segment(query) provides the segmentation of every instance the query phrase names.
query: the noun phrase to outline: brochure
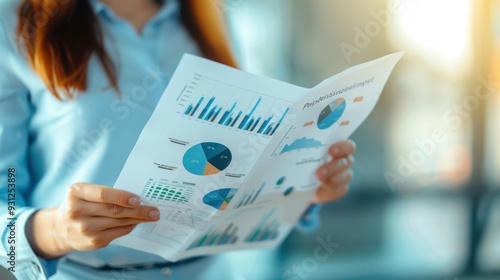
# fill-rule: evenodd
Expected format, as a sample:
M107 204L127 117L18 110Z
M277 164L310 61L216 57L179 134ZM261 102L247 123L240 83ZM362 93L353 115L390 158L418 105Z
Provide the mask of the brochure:
M247 73L212 61L185 54L149 121L143 130L114 187L138 194L144 204L158 207L162 216L158 222L139 224L129 235L116 239L113 243L159 255L170 261L233 250L255 248L271 248L279 245L294 227L311 203L316 190L320 184L315 175L316 169L328 160L327 149L331 144L348 138L368 116L375 106L392 70L403 54L396 53L348 69L322 82L314 88L307 89L276 80Z

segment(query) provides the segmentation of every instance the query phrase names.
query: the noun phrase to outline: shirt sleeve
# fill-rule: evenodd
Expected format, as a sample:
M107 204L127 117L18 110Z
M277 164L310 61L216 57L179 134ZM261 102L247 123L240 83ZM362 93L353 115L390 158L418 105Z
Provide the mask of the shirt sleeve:
M296 228L300 231L304 233L309 233L314 231L318 229L320 225L320 212L322 205L318 204L312 204L305 212L296 226Z
M30 216L37 210L28 206L27 199L32 189L27 159L29 140L29 121L32 113L32 109L28 90L14 72L16 60L15 44L11 37L14 32L7 32L4 26L0 21L0 158L0 221L3 225L0 230L0 259L2 266L15 271L14 275L19 279L46 279L46 275L55 273L55 261L49 262L39 257L34 253L27 240L25 230L25 226Z

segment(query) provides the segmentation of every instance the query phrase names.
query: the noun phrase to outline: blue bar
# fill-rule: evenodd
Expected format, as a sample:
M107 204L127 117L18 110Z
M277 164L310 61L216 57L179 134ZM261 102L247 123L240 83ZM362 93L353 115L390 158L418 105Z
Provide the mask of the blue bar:
M191 116L193 116L198 109L204 99L204 97L201 97L194 109L191 113Z
M220 108L216 111L214 118L213 119L214 122L216 120L218 116L221 111L222 107Z
M257 126L261 120L261 117L259 117L252 127L251 126L250 131L253 131Z
M254 202L257 198L261 192L264 186L264 183L259 190L258 190L256 194L252 199L250 203L253 204Z
M230 112L226 111L221 118L218 123L219 124L224 124L224 121L228 118L229 114L229 113Z
M243 119L239 126L238 125L238 129L243 129L243 128L249 117L248 113Z
M234 121L230 126L233 127L234 125L234 123L235 125L242 114L242 111L240 111L236 117Z
M245 127L244 130L249 130L249 129L252 125L254 122L254 118L252 117L251 119Z
M218 112L219 109L220 111L220 107L218 110L218 107L216 106L214 107L213 108L213 112L208 119L209 122L213 122L215 120L217 112Z
M273 135L278 128L282 122L284 118L288 112L290 108L287 108L282 116L278 122L276 126L272 132L271 135Z
M185 115L189 115L190 111L194 108L193 107L192 105L189 105L186 110L185 113Z
M246 206L248 204L252 197L253 193L252 191L249 196L248 194L247 196L244 203L243 202L243 206Z
M265 131L263 134L266 135L268 135L269 132L272 128L272 126L274 123L270 125L269 126Z
M236 106L237 103L235 102L230 110L225 112L223 116L219 122L219 124L225 124L226 119L229 117Z
M235 207L236 208L240 208L242 206L244 199L246 196L243 196Z
M262 133L269 123L271 121L272 117L272 116L270 117L265 121L264 122L257 132L258 133Z
M212 97L209 101L208 103L202 111L198 118L201 119L203 119L213 102L214 102L215 98L216 97Z
M250 116L253 115L254 112L260 103L261 102L261 98L259 98L256 104L252 110L249 114Z
M232 234L232 230L234 230L233 225L235 224L231 223L225 228L225 229L219 238L218 243L219 244L224 244L225 240Z
M261 102L261 98L258 99L258 100L251 111L247 114L238 128L241 129L245 126L247 122L253 114L260 103Z
M215 106L216 107L212 107L212 108L205 118L203 119L207 121L208 121L214 112L217 107Z
M232 117L229 117L225 123L224 124L225 126L229 126L231 123L233 119Z

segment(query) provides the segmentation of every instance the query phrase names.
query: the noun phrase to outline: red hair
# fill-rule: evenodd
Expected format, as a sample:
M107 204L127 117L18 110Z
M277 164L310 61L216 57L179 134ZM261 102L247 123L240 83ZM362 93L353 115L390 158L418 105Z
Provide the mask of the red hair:
M87 88L87 69L91 55L96 54L102 65L112 87L117 90L117 80L113 64L104 47L103 40L103 33L96 16L88 0L23 0L18 13L17 39L18 47L24 47L29 63L38 74L50 92L59 100L75 98L75 92L84 92Z
M104 48L103 31L89 1L90 0L23 0L18 12L17 40L19 48L24 47L29 63L38 74L50 92L60 100L74 98L76 93L87 91L87 70L90 58L95 53L102 65L111 86L118 92L117 79L113 63ZM219 12L216 0L181 0L181 12L183 20L186 27L196 40L205 57L233 67L237 67L236 61L232 53L224 24ZM154 0L160 5L164 0Z

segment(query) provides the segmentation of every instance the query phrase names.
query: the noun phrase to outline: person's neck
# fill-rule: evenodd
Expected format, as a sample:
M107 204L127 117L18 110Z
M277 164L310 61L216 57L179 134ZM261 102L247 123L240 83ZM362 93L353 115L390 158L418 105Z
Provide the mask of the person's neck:
M116 15L130 22L134 26L138 33L141 33L144 26L159 10L161 6L158 1L150 0L100 0L104 3L110 7Z

